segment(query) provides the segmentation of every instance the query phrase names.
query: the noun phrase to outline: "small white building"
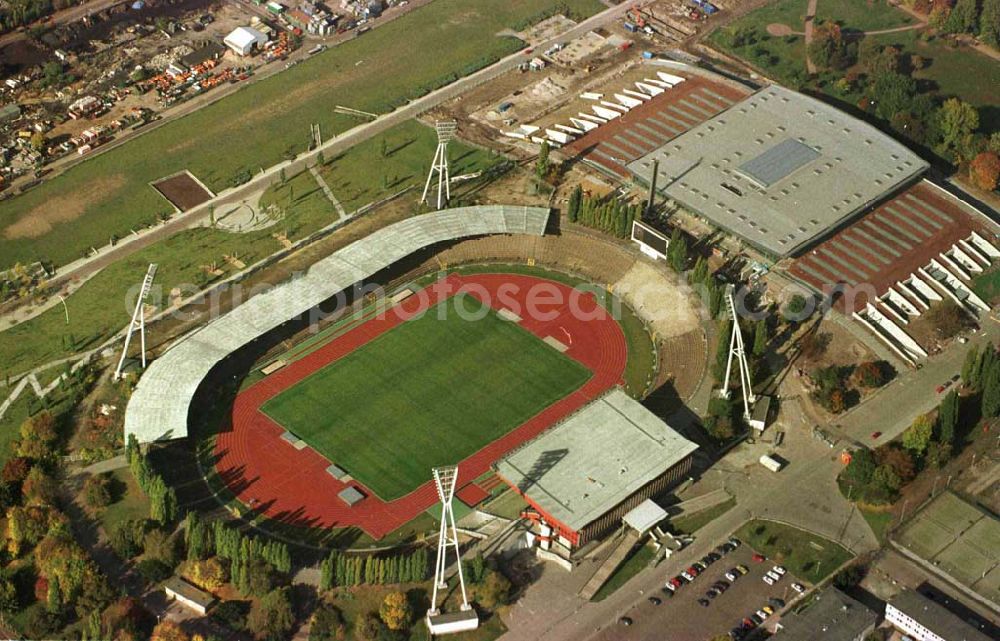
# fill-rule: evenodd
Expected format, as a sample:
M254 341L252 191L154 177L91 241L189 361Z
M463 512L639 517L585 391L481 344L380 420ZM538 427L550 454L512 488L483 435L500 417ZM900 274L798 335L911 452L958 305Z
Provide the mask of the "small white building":
M208 609L215 600L214 596L198 588L177 576L173 576L166 580L162 585L164 591L167 597L180 603L194 611L202 615L206 614Z
M247 27L238 27L225 37L223 43L230 49L238 55L243 56L249 55L255 49L263 48L266 44L268 40L267 36L263 33L253 28Z

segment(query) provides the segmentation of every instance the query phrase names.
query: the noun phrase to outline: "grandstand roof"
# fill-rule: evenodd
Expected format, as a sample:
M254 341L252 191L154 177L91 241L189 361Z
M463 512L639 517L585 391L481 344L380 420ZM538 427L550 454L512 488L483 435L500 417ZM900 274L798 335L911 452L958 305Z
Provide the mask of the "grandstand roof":
M629 164L631 173L649 182L654 159L659 160L658 190L724 229L737 235L771 256L786 256L811 243L814 239L926 170L928 164L899 143L868 124L815 99L778 86L767 87Z
M697 445L684 438L638 402L617 388L582 408L564 421L518 449L497 463L497 472L508 482L516 487L540 508L567 527L578 531L609 511L642 487L657 478L697 449Z
M125 434L135 434L140 442L187 437L189 404L202 381L213 367L231 353L342 291L420 249L437 243L466 237L491 234L543 234L548 220L548 208L494 205L449 209L413 217L381 229L351 244L316 263L302 276L257 296L185 337L152 363L142 376L128 404L125 419Z

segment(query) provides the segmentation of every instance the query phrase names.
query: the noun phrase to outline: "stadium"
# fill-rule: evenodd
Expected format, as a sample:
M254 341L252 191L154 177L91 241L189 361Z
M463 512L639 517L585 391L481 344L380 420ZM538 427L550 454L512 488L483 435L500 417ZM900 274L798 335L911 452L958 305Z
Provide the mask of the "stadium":
M199 452L199 470L213 490L250 514L284 526L333 531L352 529L378 541L421 516L438 502L430 472L435 466L459 465L456 498L470 508L487 499L502 481L493 470L498 461L558 426L590 413L611 392L632 386L640 396L659 371L647 330L636 317L617 318L607 291L637 269L649 269L629 247L574 234L546 234L550 213L544 208L483 206L444 210L397 222L322 259L301 277L259 295L179 340L150 365L139 381L126 412L126 431L141 442L190 441ZM674 382L684 394L704 369L704 354L690 348L690 334L662 337L688 375ZM655 425L687 444L678 460L657 462L665 469L689 462L694 446L650 414ZM622 486L616 496L605 497L607 511L629 501L637 488ZM624 409L648 413L633 397L619 391ZM371 295L377 284L385 297Z
M649 77L641 85L654 94L603 110L610 120L591 128L562 148L566 154L594 168L619 183L641 186L733 237L760 262L781 271L825 299L884 343L903 362L913 364L926 357L933 341L911 329L935 302L952 301L976 317L989 307L973 290L972 279L990 268L1000 254L996 240L998 227L988 216L927 177L928 163L877 128L817 99L776 85L752 87L704 69L673 61L648 61Z

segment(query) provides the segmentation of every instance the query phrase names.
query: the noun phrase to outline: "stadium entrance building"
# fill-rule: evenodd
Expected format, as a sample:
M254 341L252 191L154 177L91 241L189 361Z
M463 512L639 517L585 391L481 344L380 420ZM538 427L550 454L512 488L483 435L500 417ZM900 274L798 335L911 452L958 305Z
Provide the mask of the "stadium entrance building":
M551 534L551 543L568 553L621 527L624 516L646 500L663 492L684 477L690 469L696 445L683 437L620 389L614 389L581 409L562 422L508 455L495 465L498 475L525 499L537 513L539 530L543 537Z

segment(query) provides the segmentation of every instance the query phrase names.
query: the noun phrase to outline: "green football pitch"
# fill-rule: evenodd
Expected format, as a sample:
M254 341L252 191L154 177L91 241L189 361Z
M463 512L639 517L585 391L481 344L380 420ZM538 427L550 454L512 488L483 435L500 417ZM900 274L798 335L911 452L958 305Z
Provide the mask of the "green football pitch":
M502 319L473 297L462 295L446 300L424 315L404 322L293 385L265 403L262 408L267 415L342 468L384 500L399 499L429 479L431 467L457 463L518 426L549 405L573 392L591 377L591 372L579 363L562 354L516 324ZM437 312L440 306L449 306L443 321Z

